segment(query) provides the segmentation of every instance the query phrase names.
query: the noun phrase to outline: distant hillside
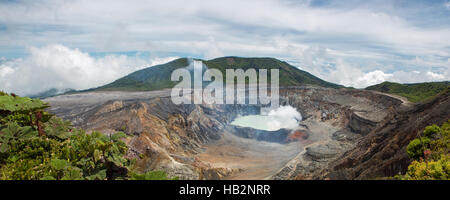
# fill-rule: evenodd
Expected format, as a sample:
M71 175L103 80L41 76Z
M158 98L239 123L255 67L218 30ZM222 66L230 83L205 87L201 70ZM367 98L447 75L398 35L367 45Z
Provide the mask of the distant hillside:
M367 87L366 90L373 90L386 93L394 94L406 97L409 101L414 102L419 102L435 96L450 87L450 81L445 81L443 82L429 82L425 83L403 84L391 82L383 82L383 83Z
M28 97L33 98L39 98L41 99L58 95L66 93L74 92L76 90L72 89L68 88L69 89L64 89L60 90L60 89L53 88L36 94L28 95Z
M175 69L182 68L188 66L189 62L187 58L182 58L170 62L165 64L158 65L146 68L132 73L109 84L100 87L92 90L113 91L137 91L156 90L166 88L170 88L176 85L177 82L171 82L171 74Z
M305 71L299 69L291 65L286 62L282 61L272 58L251 58L229 57L218 58L203 62L210 68L218 68L225 76L225 69L230 68L236 69L241 68L245 70L250 68L261 69L279 69L280 73L279 82L281 86L302 85L306 84L315 85L326 87L336 88L340 88L344 86L342 86L325 81ZM270 78L270 71L267 76Z
M226 79L225 69L230 68L241 68L245 70L250 68L261 69L280 69L280 85L282 86L301 85L308 84L334 88L340 88L342 86L327 82L318 78L287 63L273 58L251 58L229 57L224 57L202 62L209 68L215 68L221 71ZM185 58L181 58L165 64L154 66L134 72L109 84L90 90L113 91L138 91L157 90L166 88L170 88L176 85L178 83L170 81L171 74L175 69L187 67L189 64L189 59ZM268 75L270 79L270 71Z

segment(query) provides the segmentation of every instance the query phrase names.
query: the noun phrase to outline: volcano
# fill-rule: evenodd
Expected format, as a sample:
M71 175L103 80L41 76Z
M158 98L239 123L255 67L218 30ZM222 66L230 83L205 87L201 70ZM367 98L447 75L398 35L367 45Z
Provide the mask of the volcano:
M450 104L448 90L432 100L422 103L412 103L401 97L376 91L353 89L324 81L285 62L270 58L254 58L224 57L203 62L207 67L222 70L229 68L237 68L280 69L280 106L291 106L302 115L294 129L286 128L263 130L252 127L244 127L231 123L241 116L261 115L260 111L261 105L219 104L174 104L170 97L170 88L176 84L170 81L170 75L172 71L189 65L189 59L183 58L135 72L104 86L84 91L43 99L52 105L48 111L70 121L76 126L91 131L101 131L108 134L121 131L128 135L126 142L129 148L127 156L137 159L138 171L164 170L171 176L177 176L183 179L364 179L394 175L405 171L410 160L405 151L406 146L411 139L429 123L441 123L450 117Z
M305 71L299 69L285 62L272 58L253 58L231 57L223 57L210 60L195 59L202 61L209 69L218 69L224 75L223 80L226 80L226 69L241 69L246 70L250 68L259 69L280 69L280 86L298 86L308 84L334 88L341 88L342 86L325 81L318 78ZM148 91L165 89L174 87L176 82L171 81L171 73L176 69L188 67L192 61L192 59L186 58L180 58L167 63L147 68L134 72L111 83L100 87L88 90L89 91Z

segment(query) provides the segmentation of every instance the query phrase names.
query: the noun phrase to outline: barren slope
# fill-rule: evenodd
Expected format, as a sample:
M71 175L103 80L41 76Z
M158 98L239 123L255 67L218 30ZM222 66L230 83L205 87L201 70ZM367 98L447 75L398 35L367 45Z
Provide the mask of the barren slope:
M292 179L297 177L310 178L327 167L330 162L355 146L357 139L367 135L402 105L400 100L381 94L367 91L350 89L333 89L314 86L284 87L280 92L280 101L282 105L288 104L294 107L301 113L305 120L301 122L299 133L306 133L309 137L302 139L291 140L293 132L280 136L278 132L266 132L264 137L257 139L254 134L247 134L253 130L237 128L229 124L237 115L258 114L260 105L176 105L171 102L168 90L147 92L92 92L59 96L46 99L53 106L49 111L73 122L76 126L91 130L99 130L107 133L122 131L129 135L127 141L129 148L129 155L138 159L138 163L141 171L160 169L167 171L171 176L179 176L183 179ZM145 159L139 159L142 153Z

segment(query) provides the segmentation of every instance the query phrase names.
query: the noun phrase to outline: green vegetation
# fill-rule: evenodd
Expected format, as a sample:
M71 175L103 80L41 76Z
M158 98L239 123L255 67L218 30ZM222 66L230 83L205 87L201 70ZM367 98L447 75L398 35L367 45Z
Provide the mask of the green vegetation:
M171 82L171 73L176 69L188 66L188 59L182 58L183 59L178 59L162 65L158 65L137 71L132 73L109 84L92 90L115 91L137 91L156 90L166 88L170 88L174 87L178 82Z
M134 167L134 160L126 158L127 145L121 140L127 136L121 132L107 136L99 132L86 133L81 129L73 128L69 122L48 114L43 110L49 106L40 100L20 97L0 92L0 180L122 180L126 179L133 180L168 180L167 174L161 171L149 172L142 174L133 171Z
M285 62L272 58L251 58L229 57L224 57L222 58L218 58L208 61L204 61L204 64L210 68L214 68L220 70L224 76L224 81L226 76L225 69L241 69L246 70L251 68L258 69L268 69L268 81L270 81L270 69L280 69L279 80L279 84L282 86L294 86L303 85L307 84L333 88L338 88L342 87L342 86L327 82L318 78L307 72L301 70Z
M130 180L167 180L169 179L166 173L162 171L150 171L143 174L133 173L132 172ZM178 180L178 177L174 177L176 178L172 178L172 180Z
M436 82L422 83L406 84L402 84L390 82L383 82L383 83L367 87L366 90L373 90L386 93L394 94L406 97L409 101L414 102L420 102L431 98L444 91L450 87L450 81L446 81L444 82Z
M324 81L308 73L279 60L271 58L251 58L229 57L224 57L206 61L203 61L206 66L211 69L219 69L222 73L224 82L226 79L225 69L236 69L241 68L245 70L251 68L260 69L280 69L279 82L281 86L291 86L308 84L334 88L340 88L342 86ZM90 90L115 91L138 91L157 90L167 88L172 88L178 83L171 81L171 74L175 69L187 67L190 61L186 58L181 58L165 64L158 65L137 71L104 86ZM268 71L268 80L270 80L270 70Z
M411 141L407 147L408 156L414 160L408 167L408 169L405 175L398 175L394 177L395 179L408 180L449 180L450 168L450 156L449 152L450 148L450 120L440 127L436 125L432 125L425 128L422 136Z

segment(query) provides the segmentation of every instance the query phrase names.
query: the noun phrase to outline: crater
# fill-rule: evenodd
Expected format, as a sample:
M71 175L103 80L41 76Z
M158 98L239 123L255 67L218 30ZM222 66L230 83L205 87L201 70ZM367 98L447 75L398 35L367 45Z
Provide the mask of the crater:
M279 129L269 128L268 123L272 120L271 117L270 117L266 115L248 115L246 116L240 116L231 122L231 126L232 125L240 127L246 127L256 129L258 130L275 131Z
M333 89L314 86L280 88L280 107L265 113L259 113L260 105L173 104L170 99L170 90L146 92L88 92L79 94L65 95L44 99L51 104L50 112L70 121L76 126L90 131L95 130L110 133L120 130L129 135L126 142L129 148L128 156L137 158L138 169L142 171L155 170L164 170L171 176L178 176L182 179L277 179L310 178L322 170L326 169L328 163L355 145L357 138L363 137L373 129L391 109L400 105L401 101L391 97L367 91L347 89ZM359 113L377 113L377 115L364 115Z
M277 131L281 129L285 129L294 130L298 128L299 126L298 122L302 120L301 114L293 107L289 105L281 106L268 112L257 115L253 115L239 116L231 122L231 125L242 127L246 127L260 130L269 131Z

